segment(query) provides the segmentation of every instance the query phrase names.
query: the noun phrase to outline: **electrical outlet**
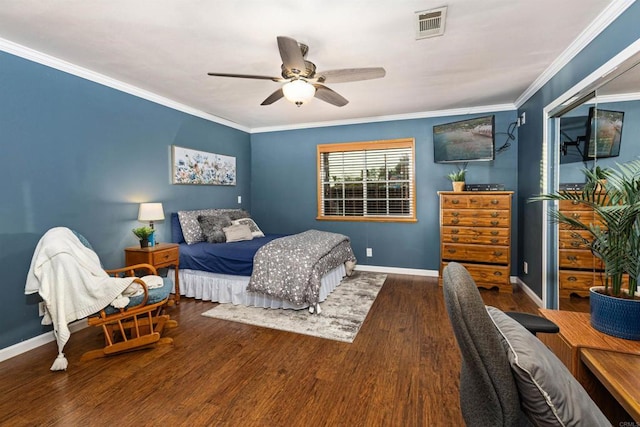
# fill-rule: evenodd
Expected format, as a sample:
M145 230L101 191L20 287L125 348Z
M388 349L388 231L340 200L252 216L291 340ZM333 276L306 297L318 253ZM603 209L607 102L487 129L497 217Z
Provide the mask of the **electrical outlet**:
M521 120L519 116L516 121L516 127L520 127L521 125Z
M241 196L238 196L237 199L237 203L240 204L241 204Z
M39 316L41 317L45 315L45 305L44 301L40 302L39 302L38 306L39 312Z
M524 274L528 274L528 263L525 261L523 264L523 270Z
M526 122L526 114L524 111L520 116L520 125L524 125Z
M368 257L372 257L372 248L366 248L366 256Z

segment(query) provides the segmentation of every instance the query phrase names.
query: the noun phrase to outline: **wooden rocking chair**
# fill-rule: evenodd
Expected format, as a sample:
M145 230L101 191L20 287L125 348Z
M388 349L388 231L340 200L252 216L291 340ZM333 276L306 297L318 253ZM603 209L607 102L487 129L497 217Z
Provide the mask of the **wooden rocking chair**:
M173 338L161 337L164 328L172 328L177 326L177 322L170 319L169 315L163 313L165 307L173 305L173 300L168 299L174 283L168 278L163 278L163 286L155 289L148 289L147 285L141 278L137 278L133 280L142 286L144 294L131 298L129 303L126 307L118 309L111 306L107 306L95 315L88 318L88 325L102 328L105 340L104 348L92 350L83 354L80 361L85 361L149 347L159 344L172 344ZM134 276L137 270L147 270L149 275L158 275L156 270L151 264L139 264L122 268L110 270L105 270L109 275L116 276L123 274Z

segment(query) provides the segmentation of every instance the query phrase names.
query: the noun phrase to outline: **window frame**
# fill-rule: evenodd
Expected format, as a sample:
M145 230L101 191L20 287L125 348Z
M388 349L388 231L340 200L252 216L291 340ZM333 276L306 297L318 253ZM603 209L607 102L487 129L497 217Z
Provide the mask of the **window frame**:
M381 140L354 142L322 144L317 145L317 173L316 177L317 189L317 220L332 221L373 222L417 222L416 203L416 196L415 175L416 171L415 164L415 138L398 138L400 139ZM322 155L325 153L376 150L393 149L401 149L404 148L410 148L411 152L410 167L411 167L409 183L410 183L410 196L411 216L365 215L359 216L327 215L323 214L324 193L323 192L323 178L321 174L322 162ZM394 200L388 198L384 200Z

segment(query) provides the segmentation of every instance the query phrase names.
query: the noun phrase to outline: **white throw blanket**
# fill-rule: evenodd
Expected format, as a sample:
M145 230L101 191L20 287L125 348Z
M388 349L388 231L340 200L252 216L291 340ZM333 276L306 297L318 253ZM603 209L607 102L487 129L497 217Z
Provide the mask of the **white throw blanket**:
M42 321L43 325L53 324L54 332L58 347L59 353L50 370L64 370L68 365L63 353L63 349L70 336L69 323L86 317L99 311L108 305L115 299L120 297L120 302L126 304L122 299L121 293L133 282L134 277L118 278L110 277L103 269L96 253L84 246L70 229L63 227L57 227L46 232L40 240L34 252L25 287L25 294L39 293L45 304L45 315Z

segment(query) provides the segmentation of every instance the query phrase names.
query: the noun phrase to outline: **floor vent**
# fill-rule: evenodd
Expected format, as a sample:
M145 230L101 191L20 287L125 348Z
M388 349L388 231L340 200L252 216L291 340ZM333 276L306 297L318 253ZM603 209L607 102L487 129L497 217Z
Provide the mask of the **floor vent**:
M433 37L443 35L445 28L445 22L447 6L426 11L415 12L416 20L416 39L420 39Z

